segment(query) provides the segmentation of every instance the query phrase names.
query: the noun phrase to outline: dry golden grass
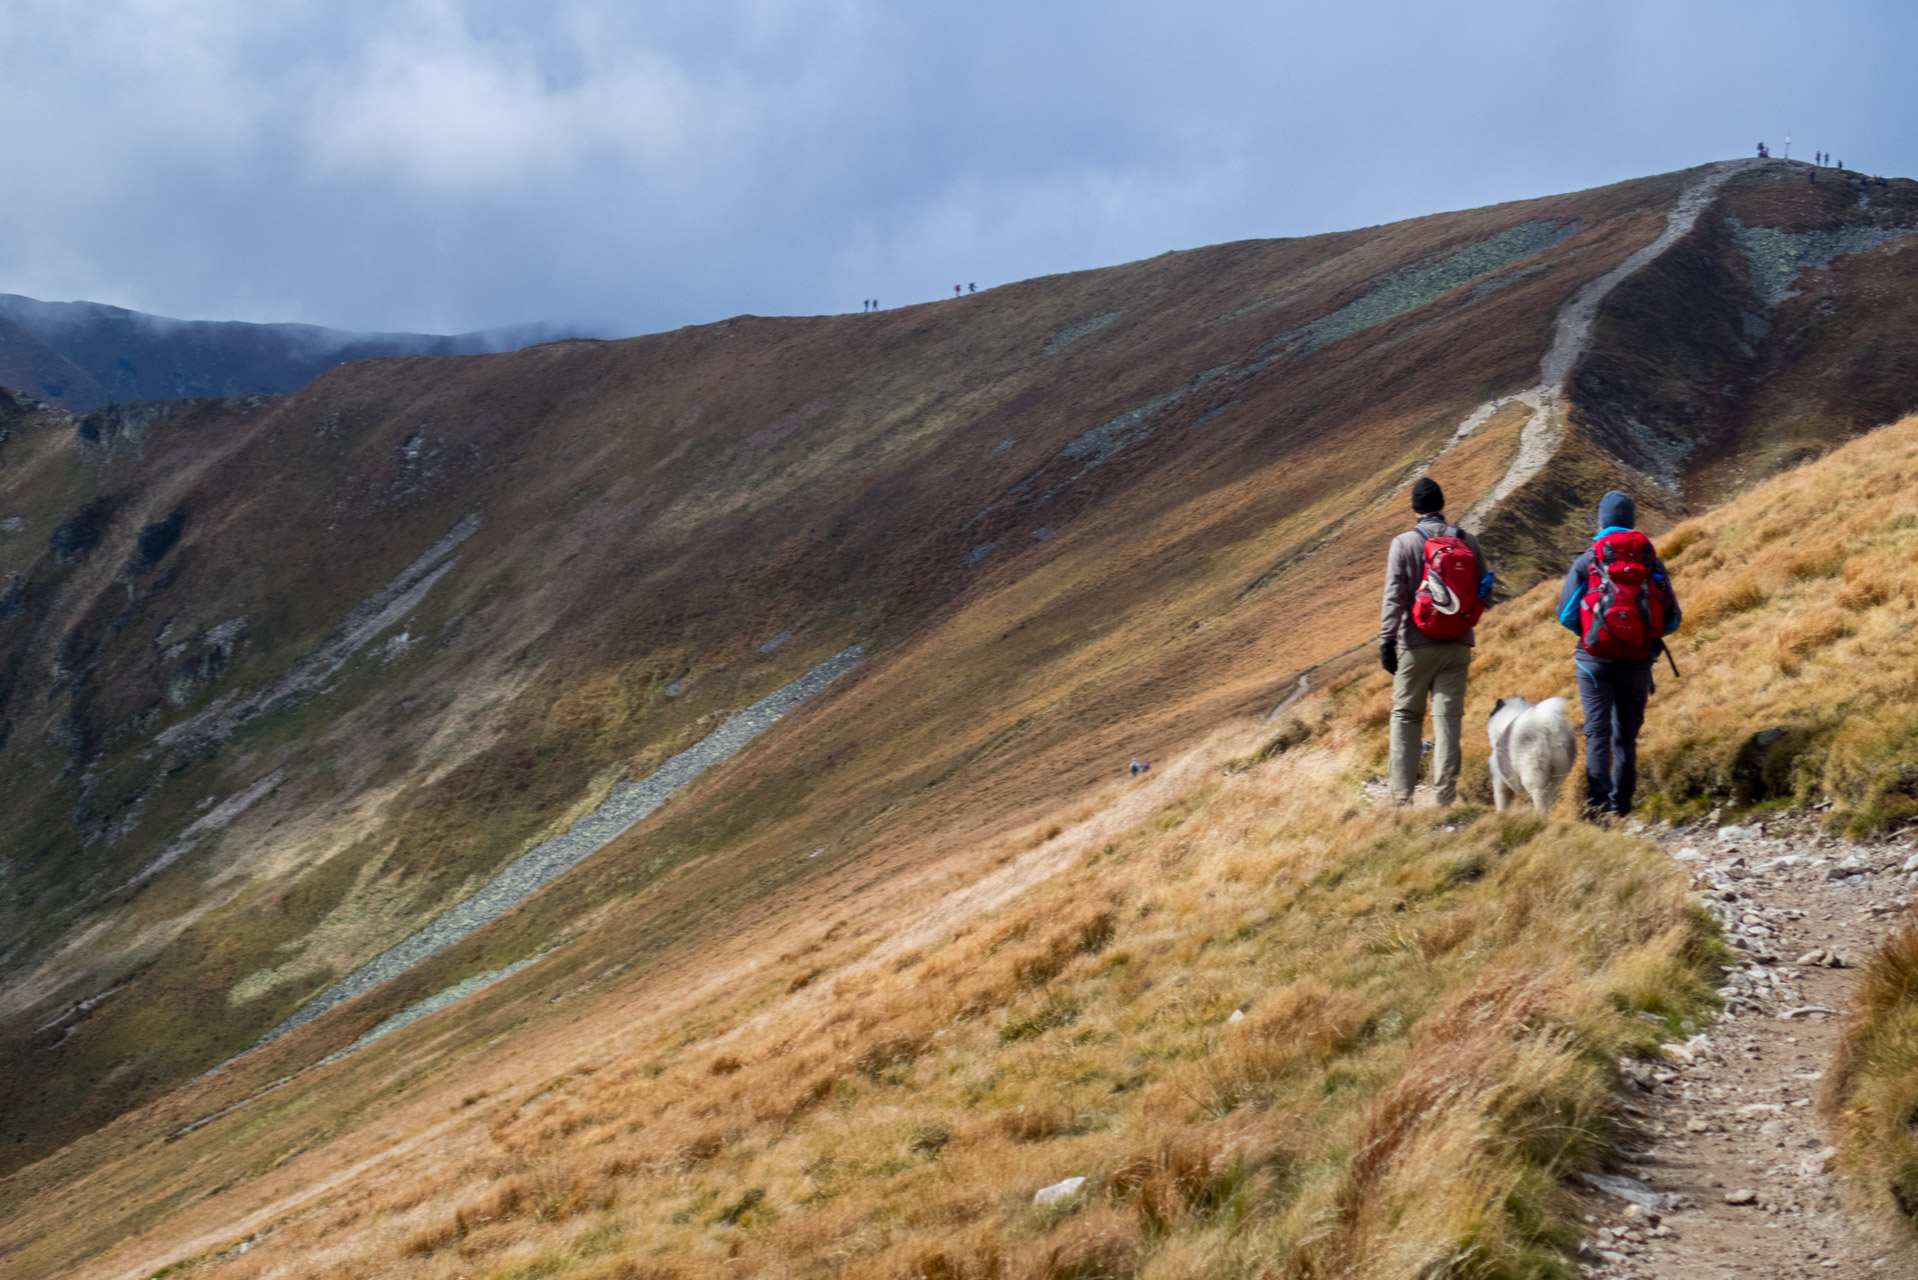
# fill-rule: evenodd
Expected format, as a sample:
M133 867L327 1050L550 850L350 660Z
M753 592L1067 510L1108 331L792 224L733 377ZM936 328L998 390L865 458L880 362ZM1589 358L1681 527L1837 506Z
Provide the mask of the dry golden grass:
M193 1275L623 1280L721 1275L892 1277L1413 1276L1440 1267L1478 1275L1539 1275L1566 1268L1565 1173L1603 1164L1615 1138L1608 1098L1620 1053L1645 1053L1706 1001L1711 945L1678 872L1647 844L1613 833L1529 817L1372 811L1354 765L1367 747L1325 701L1310 739L1257 755L1270 730L1233 729L1204 748L1223 768L1007 907L961 922L931 942L817 975L793 956L795 994L769 1016L714 1019L737 1030L714 1039L661 1042L528 1095L474 1108L489 1132L484 1159L377 1184L283 1222L247 1255L196 1264ZM1075 1175L1088 1180L1076 1196L1035 1206L1036 1189Z
M1852 1018L1821 1100L1840 1144L1842 1172L1853 1195L1872 1215L1893 1225L1892 1237L1918 1250L1918 1129L1911 1123L1918 1114L1918 932L1907 927L1873 954L1857 987Z

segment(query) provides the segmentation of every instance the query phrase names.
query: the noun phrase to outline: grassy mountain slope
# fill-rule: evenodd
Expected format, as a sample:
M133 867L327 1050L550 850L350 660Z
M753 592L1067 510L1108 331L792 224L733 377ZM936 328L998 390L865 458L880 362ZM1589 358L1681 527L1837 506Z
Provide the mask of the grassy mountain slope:
M475 360L374 362L335 369L294 401L187 406L152 424L115 409L73 425L40 414L5 447L12 569L3 767L32 783L9 840L8 1010L31 1075L15 1083L1 1135L28 1152L223 1059L605 792L705 733L718 718L856 640L876 655L862 675L686 805L669 806L626 847L419 979L536 952L583 907L645 890L654 907L641 934L663 953L801 877L870 880L922 865L943 839L1014 823L1112 771L1114 757L1190 740L1228 714L1271 702L1306 667L1351 646L1371 611L1357 550L1398 522L1383 503L1487 389L1528 379L1560 293L1641 242L1660 221L1653 179L1638 187L1305 242L1227 246L880 316L740 321L620 344L570 344ZM1530 225L1560 227L1592 224L1555 247L1565 260L1471 303L1468 278L1448 318L1407 313L1346 340L1377 375L1354 385L1336 344L1247 373L1268 346L1391 286L1395 271ZM156 748L156 738L229 697L251 699L325 647L344 617L476 512L482 523L401 629L410 646L356 654L321 698L276 698L224 734ZM151 880L127 889L199 816L284 768L273 792ZM1501 423L1448 460L1447 478L1468 497L1489 487L1517 442ZM114 988L124 990L57 1044L29 1039L68 1003ZM131 572L139 536L178 517L179 540L148 569ZM653 887L662 870L704 857L703 874ZM1505 340L1489 353L1475 307ZM1307 600L1311 627L1286 625Z
M915 933L782 955L685 1024L678 1008L618 1037L574 1042L583 1055L562 1078L511 1090L498 1075L446 1082L407 1119L441 1126L426 1143L396 1142L374 1172L282 1218L246 1259L205 1263L205 1275L347 1274L652 1275L780 1269L855 1274L1420 1274L1435 1263L1492 1275L1551 1271L1572 1239L1557 1177L1606 1157L1612 1060L1649 1047L1645 1010L1673 1029L1706 1000L1698 975L1712 955L1677 868L1635 840L1533 819L1369 812L1356 785L1379 753L1383 676L1361 672L1304 701L1276 738L1252 725L1226 730L1152 784L1109 788L1085 818L980 852L1010 869L1045 860L1058 872L997 911L968 916L964 889ZM1832 799L1834 826L1908 819L1889 783L1909 774L1918 419L1907 419L1672 531L1663 546L1691 610L1678 646L1687 675L1660 690L1645 740L1656 805ZM1495 616L1475 669L1474 700L1565 692L1569 665L1549 582ZM1089 1184L1052 1208L1031 1205L1031 1191L1070 1175ZM412 1072L445 1051L445 1033L416 1036Z
M143 1188L151 1206L127 1225L165 1222L141 1256L192 1256L192 1276L1183 1275L1549 1274L1569 1267L1576 1201L1559 1180L1604 1163L1623 1117L1612 1111L1615 1063L1707 1010L1714 945L1677 866L1637 839L1523 814L1373 810L1361 786L1381 752L1385 677L1361 670L1296 704L1284 725L1234 724L1140 783L1108 783L1061 820L968 850L973 863L918 920L853 919L764 948L722 984L641 1007L551 974L504 983L455 1025L424 1025L170 1144L156 1143L76 1184L101 1199ZM1831 799L1835 828L1908 819L1887 781L1909 776L1918 419L1906 419L1671 531L1663 546L1692 616L1677 645L1686 676L1661 685L1645 737L1655 808ZM1475 665L1473 723L1497 695L1565 693L1571 664L1548 582L1495 614ZM472 1056L555 998L582 1007L563 1043ZM339 1179L274 1172L286 1148L340 1127ZM198 1202L210 1155L247 1190ZM1034 1205L1034 1191L1072 1176L1088 1181L1054 1205ZM65 1227L69 1249L94 1229L85 1217Z
M816 969L830 971L959 891L990 910L1056 866L1025 839L1093 822L1125 757L1173 753L1290 691L1299 673L1363 645L1374 623L1377 547L1401 523L1402 484L1429 463L1463 510L1490 492L1521 448L1522 409L1494 415L1460 442L1459 422L1491 393L1532 386L1560 304L1658 232L1677 177L1308 240L1223 246L877 316L738 321L623 343L565 343L497 357L376 362L333 370L294 399L111 409L77 420L0 400L0 569L0 765L19 804L0 836L7 881L1 947L6 1146L26 1197L84 1194L100 1211L61 1228L31 1214L6 1246L70 1261L182 1215L214 1187L203 1230L353 1168L375 1122L419 1134L431 1079L547 1078L670 1011L688 1044ZM872 653L860 672L513 914L395 981L183 1090L322 989L736 709L856 640ZM1634 474L1574 382L1555 463L1491 512L1485 535L1521 586L1575 545L1597 492ZM464 1005L167 1144L167 1135L317 1061L416 999L554 948L543 961ZM1683 373L1753 390L1801 373L1798 345L1692 356ZM1601 312L1590 363L1649 347L1630 317L1654 309L1635 276ZM1860 273L1831 295L1844 319L1903 266L1885 243L1832 260ZM1786 166L1735 177L1698 233L1785 196ZM1689 458L1775 467L1754 436L1708 435ZM348 619L388 588L411 606L355 649ZM1648 511L1682 512L1693 469L1645 497ZM1821 449L1862 424L1842 401L1817 422ZM1897 224L1903 210L1850 207L1829 217ZM1914 334L1892 325L1881 337L1893 371ZM174 1157L221 1151L189 1175Z

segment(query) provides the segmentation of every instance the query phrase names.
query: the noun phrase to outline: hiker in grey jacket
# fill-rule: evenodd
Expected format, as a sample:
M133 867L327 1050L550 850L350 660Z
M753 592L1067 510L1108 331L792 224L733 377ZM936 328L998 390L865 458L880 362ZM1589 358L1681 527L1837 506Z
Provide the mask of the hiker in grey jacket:
M1427 539L1452 534L1466 543L1477 559L1480 601L1489 600L1492 574L1474 535L1451 527L1443 517L1444 494L1438 483L1424 476L1412 488L1412 508L1418 518L1413 528L1396 536L1389 548L1382 602L1380 641L1381 666L1394 676L1389 775L1391 793L1396 804L1410 804L1420 771L1423 724L1429 699L1434 725L1433 789L1440 806L1454 805L1460 768L1462 720L1473 635L1456 642L1435 641L1414 627L1411 616L1415 596L1424 578L1424 545Z

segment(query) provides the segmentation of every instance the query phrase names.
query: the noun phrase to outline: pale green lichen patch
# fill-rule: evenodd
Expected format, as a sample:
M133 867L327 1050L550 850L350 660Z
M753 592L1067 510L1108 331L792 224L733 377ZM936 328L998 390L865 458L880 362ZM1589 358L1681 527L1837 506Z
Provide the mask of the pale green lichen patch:
M1826 268L1835 258L1864 252L1913 234L1918 228L1858 226L1792 233L1762 226L1746 226L1739 218L1727 216L1724 222L1747 260L1751 287L1769 307L1776 307L1797 294L1793 287L1802 271Z
M1123 311L1113 311L1087 320L1062 330L1051 338L1042 350L1042 356L1048 358L1055 356L1082 339L1104 328L1121 318Z
M1581 229L1578 221L1531 220L1433 261L1387 277L1361 298L1288 334L1282 343L1292 354L1303 355L1424 306L1458 286L1492 274L1563 242Z

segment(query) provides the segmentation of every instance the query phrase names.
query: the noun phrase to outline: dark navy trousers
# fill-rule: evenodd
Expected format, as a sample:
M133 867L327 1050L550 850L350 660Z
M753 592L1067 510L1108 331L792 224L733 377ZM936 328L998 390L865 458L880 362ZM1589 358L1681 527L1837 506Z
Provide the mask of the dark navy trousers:
M1582 656L1576 661L1578 685L1584 712L1588 813L1629 814L1637 785L1637 737L1642 726L1647 701L1655 686L1652 662L1593 662Z

